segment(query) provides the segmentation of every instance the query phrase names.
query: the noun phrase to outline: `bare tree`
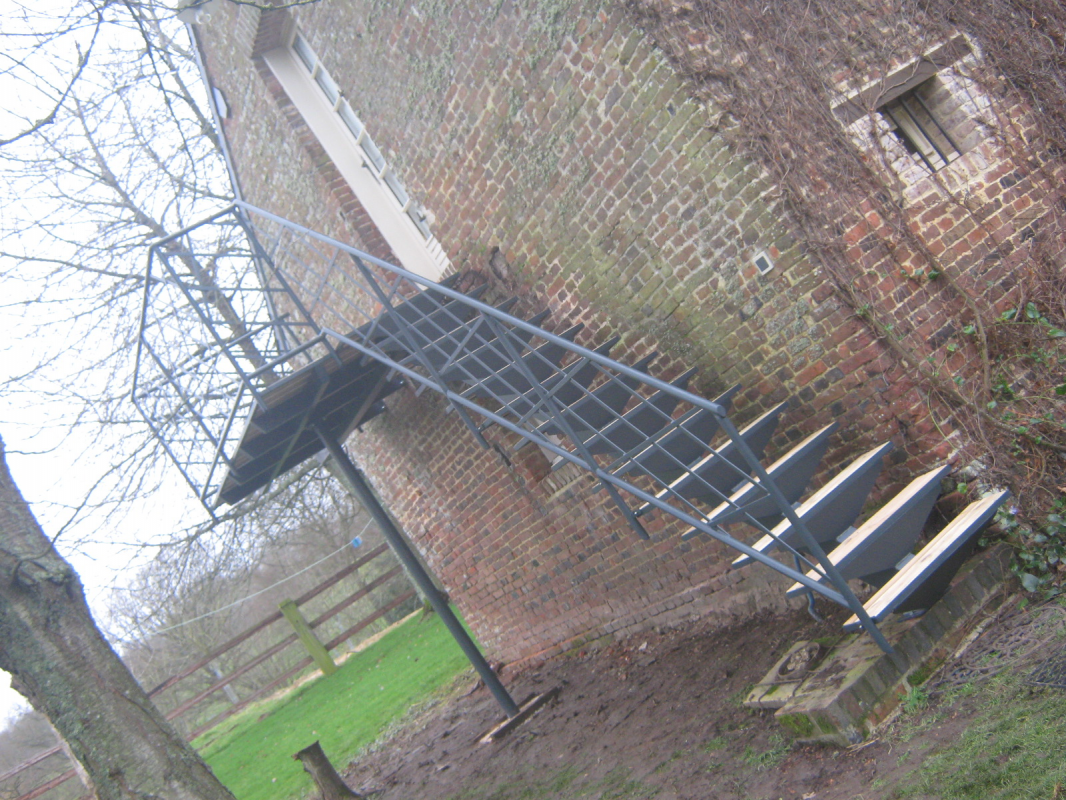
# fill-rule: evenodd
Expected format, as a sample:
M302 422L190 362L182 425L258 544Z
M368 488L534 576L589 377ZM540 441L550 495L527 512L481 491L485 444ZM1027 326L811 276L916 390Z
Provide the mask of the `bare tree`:
M114 798L232 799L230 792L217 780L206 765L164 719L97 628L86 603L79 578L42 531L10 475L0 441L0 632L0 667L12 673L15 687L26 696L34 708L47 716L84 769L99 800Z
M53 122L85 72L104 21L105 3L88 2L78 3L65 10L53 7L43 9L36 4L12 0L5 11L5 46L0 52L0 82L9 98L17 96L20 103L7 103L0 119L0 148L35 134Z
M65 449L83 453L76 476L83 482L42 505L50 535L46 536L7 472L6 453L0 452L0 667L12 673L14 685L53 723L94 782L98 797L221 798L232 797L162 718L93 623L78 575L56 550L103 545L113 562L117 548L208 541L195 522L176 530L125 530L120 513L138 499L152 496L166 479L162 453L127 400L148 243L223 206L233 196L188 35L167 8L131 0L75 0L65 17L18 3L0 34L0 86L24 102L22 116L0 116L0 168L9 191L0 218L0 321L8 332L7 351L0 361L0 392L12 426L22 423L17 450ZM203 547L215 553L232 548L234 539L256 533L249 525L227 527L228 542L216 537Z
M232 193L187 34L167 9L145 3L76 2L66 38L25 35L33 47L20 51L20 70L59 75L63 64L42 70L52 47L80 46L85 55L56 83L48 124L23 129L0 149L0 167L10 192L0 224L0 265L5 299L0 310L12 335L7 375L0 373L0 393L14 418L7 423L25 448L37 450L60 448L83 455L81 474L94 476L77 489L78 498L44 508L53 534L90 544L101 539L102 515L157 490L164 475L156 446L126 400L147 244L230 201ZM92 61L80 39L91 22ZM22 26L30 30L39 19L24 10Z

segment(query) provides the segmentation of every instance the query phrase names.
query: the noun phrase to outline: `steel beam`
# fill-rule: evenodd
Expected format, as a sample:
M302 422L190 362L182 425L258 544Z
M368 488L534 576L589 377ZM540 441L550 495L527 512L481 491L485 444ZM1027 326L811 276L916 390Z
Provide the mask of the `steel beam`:
M437 589L433 581L366 481L363 475L350 459L339 441L313 422L312 426L340 470L350 491L374 519L386 540L422 593L436 612L507 716L513 719L519 712L519 708L454 613L447 601Z

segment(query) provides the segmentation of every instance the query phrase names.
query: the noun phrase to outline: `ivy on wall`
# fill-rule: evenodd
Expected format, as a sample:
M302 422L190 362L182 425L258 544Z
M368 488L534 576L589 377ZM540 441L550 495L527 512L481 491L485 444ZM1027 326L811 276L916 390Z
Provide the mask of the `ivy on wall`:
M627 0L627 9L667 54L738 152L756 160L777 187L779 210L846 305L878 336L890 358L907 370L941 422L945 436L962 429L961 443L982 481L1009 484L1024 512L1045 513L1066 490L1066 31L1066 7L1057 0L693 0ZM892 86L910 77L924 79L919 88L952 137L945 164L928 164L900 132L884 102Z

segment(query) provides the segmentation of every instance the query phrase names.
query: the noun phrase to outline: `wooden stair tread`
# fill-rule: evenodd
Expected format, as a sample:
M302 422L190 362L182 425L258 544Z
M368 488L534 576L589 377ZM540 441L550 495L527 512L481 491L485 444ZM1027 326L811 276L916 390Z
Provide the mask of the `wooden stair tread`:
M870 617L877 620L889 613L892 605L903 591L920 583L925 574L935 569L937 559L956 544L960 538L972 530L972 526L1002 502L1009 492L1000 489L971 504L939 533L910 561L863 604ZM858 617L854 614L844 623L846 627L858 624Z
M851 464L795 509L796 514L801 518L860 470L866 466L872 459L881 457L892 448L891 443L886 443L871 450L854 460ZM763 536L751 547L761 553L772 548L779 538L787 533L792 523L786 518L776 525L770 533ZM732 562L733 566L740 566L749 562L750 556L742 555Z
M837 565L864 543L868 537L905 507L908 501L924 489L934 480L939 480L949 469L948 465L933 469L916 478L850 535L842 543L827 554L831 563ZM823 578L821 572L813 568L807 572L807 577L817 581ZM785 592L789 594L804 590L803 585L796 582Z

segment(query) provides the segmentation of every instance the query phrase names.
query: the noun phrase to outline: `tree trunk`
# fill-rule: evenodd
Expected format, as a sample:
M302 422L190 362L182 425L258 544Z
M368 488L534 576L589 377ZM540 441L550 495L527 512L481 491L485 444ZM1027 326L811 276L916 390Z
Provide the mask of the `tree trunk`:
M362 796L350 789L327 758L318 741L293 754L293 758L300 761L306 772L313 778L321 793L321 800L362 800Z
M98 800L233 800L233 796L215 777L205 763L169 725L95 626L77 574L59 555L37 523L11 477L0 440L0 667L13 675L12 685L25 695L34 708L48 717L86 773Z

